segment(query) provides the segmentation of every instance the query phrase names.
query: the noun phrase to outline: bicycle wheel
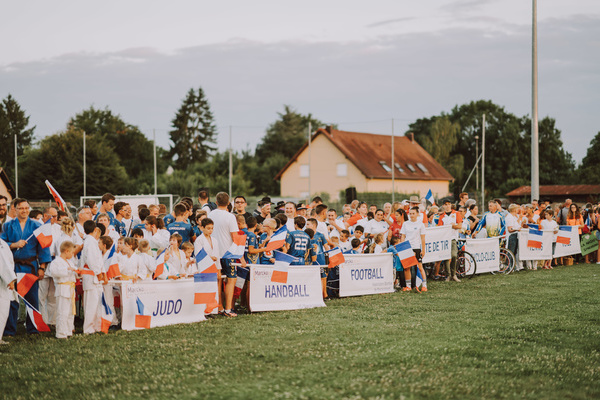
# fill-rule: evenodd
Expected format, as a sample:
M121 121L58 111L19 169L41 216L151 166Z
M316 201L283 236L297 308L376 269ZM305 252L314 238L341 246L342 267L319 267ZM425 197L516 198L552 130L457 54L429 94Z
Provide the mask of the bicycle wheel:
M465 251L459 251L458 256L456 262L456 273L459 278L463 278L468 277L469 279L475 276L476 270L476 262L473 256L469 253Z
M498 272L502 274L508 274L512 272L516 266L516 262L514 254L509 250L505 248L500 248L499 258L500 268Z

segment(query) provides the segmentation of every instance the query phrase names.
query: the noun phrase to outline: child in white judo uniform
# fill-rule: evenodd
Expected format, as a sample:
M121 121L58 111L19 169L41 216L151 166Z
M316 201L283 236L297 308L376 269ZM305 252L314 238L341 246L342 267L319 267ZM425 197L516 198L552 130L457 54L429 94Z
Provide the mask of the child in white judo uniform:
M51 273L56 285L55 291L56 303L56 338L65 339L72 336L74 328L75 304L75 286L77 270L73 263L73 258L76 245L70 241L63 241L59 247L60 256L55 258L49 266L49 272Z
M101 281L104 281L105 277L103 273L103 257L99 245L98 240L100 236L100 230L93 221L86 221L84 224L84 230L86 234L80 265L82 267L79 271L82 275L82 282L84 293L84 319L83 330L84 334L91 334L101 331L101 296L103 289Z

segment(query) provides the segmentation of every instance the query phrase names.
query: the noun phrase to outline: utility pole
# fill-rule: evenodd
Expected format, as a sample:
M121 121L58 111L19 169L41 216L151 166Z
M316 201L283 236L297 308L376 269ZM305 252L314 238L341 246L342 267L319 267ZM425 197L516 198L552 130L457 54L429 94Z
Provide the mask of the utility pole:
M154 191L155 197L157 194L157 163L156 144L156 133L154 128L153 130L153 143L154 163Z
M232 190L232 127L230 124L229 129L229 192L230 198L233 197Z
M483 114L482 123L482 168L481 191L481 206L483 210L482 213L485 212L485 203L484 205L485 197L485 114Z
M395 177L394 150L395 150L394 143L394 120L392 117L391 124L391 153L392 185L392 204L394 203L395 199Z
M14 137L14 154L15 174L15 189L16 197L19 197L18 176L18 154L17 139L17 135L15 132Z
M532 98L531 141L531 199L539 199L539 143L538 120L538 82L537 59L537 0L533 0L532 21Z
M478 146L479 136L477 135L474 137L476 141L476 157L475 155L476 163L476 167L475 165L476 171L476 190L475 194L476 198L475 199L477 203L477 198L479 190L479 153Z
M87 192L86 171L86 133L87 132L83 131L83 193L84 197L87 196Z
M309 120L308 127L308 164L309 168L308 175L308 200L310 203L311 193L311 145L312 137L311 132L312 128L311 123Z

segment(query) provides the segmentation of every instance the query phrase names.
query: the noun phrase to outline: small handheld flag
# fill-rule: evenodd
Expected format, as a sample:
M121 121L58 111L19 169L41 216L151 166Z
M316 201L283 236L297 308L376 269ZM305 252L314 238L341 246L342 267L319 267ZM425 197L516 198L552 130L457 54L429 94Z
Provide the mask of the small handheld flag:
M275 260L273 274L272 272L271 282L283 283L287 283L288 272L288 268L291 262L298 260L294 257L276 250L273 251Z
M45 223L41 225L41 226L34 230L33 234L42 248L48 248L52 243L52 233L51 218Z
M51 194L61 211L65 212L67 208L66 202L63 199L53 186L51 184L47 179L45 183L49 190Z
M531 228L530 227L527 245L530 248L534 248L541 249L542 247L542 241L543 232L539 230Z
M572 232L571 228L573 227L569 226L560 226L559 229L556 240L558 244L559 243L565 245L570 245L571 239L570 235L568 234Z
M414 266L418 265L418 261L413 250L412 249L409 241L404 241L394 246L398 253L397 255L399 258L404 269Z
M338 246L326 252L329 256L329 263L328 268L332 268L345 262L345 259L341 250Z
M107 278L110 279L121 276L120 270L119 268L117 256L115 253L116 246L113 244L109 252L109 254L105 263L105 267L107 271Z
M148 329L150 328L151 320L151 316L147 315L144 315L144 309L145 309L144 305L141 300L137 297L136 296L137 313L135 317L135 327Z
M113 313L106 300L104 292L102 292L101 303L102 308L101 325L101 330L102 332L107 334L108 332L113 319Z
M435 205L435 202L431 189L429 189L425 197L425 199L434 205Z
M32 306L29 302L19 295L21 299L22 299L26 306L26 310L30 320L33 325L38 332L50 332L50 329L44 321L42 316L40 312Z
M38 279L37 275L26 273L21 273L16 273L17 277L17 291L20 296L25 296Z
M217 277L215 273L199 273L194 275L195 292L194 295L194 304L206 304L205 313L211 313L218 305L217 293L218 289L217 284Z
M285 243L286 238L288 231L287 227L288 226L284 225L274 233L269 241L266 246L266 251L272 251L281 248Z
M234 290L234 298L239 297L248 278L249 274L249 270L250 269L239 266L237 266L237 278Z
M238 231L238 233L233 235L233 242L230 247L221 258L224 259L239 259L243 257L245 249L246 237L245 233L242 231Z
M217 276L218 270L215 263L212 259L203 248L198 253L195 257L199 273L204 274L211 274L216 282Z
M156 259L157 266L154 273L154 279L158 279L157 278L164 273L165 263L165 255L166 249L159 254L159 255Z

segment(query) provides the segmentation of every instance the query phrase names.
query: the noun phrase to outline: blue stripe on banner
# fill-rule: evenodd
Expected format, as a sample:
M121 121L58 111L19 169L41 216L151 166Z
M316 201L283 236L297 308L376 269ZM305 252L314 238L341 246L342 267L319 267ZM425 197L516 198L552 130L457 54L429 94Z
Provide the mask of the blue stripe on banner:
M537 230L539 226L536 224L527 224L528 227L534 229L536 229Z
M144 305L139 298L140 297L136 297L136 301L138 310L138 314L140 315L144 315Z
M529 232L530 236L531 235L543 236L543 232L538 230L532 229L530 229Z
M572 227L570 226L559 226L559 230L571 232L572 231Z
M194 281L195 283L202 282L217 282L217 273L199 273L194 275Z

